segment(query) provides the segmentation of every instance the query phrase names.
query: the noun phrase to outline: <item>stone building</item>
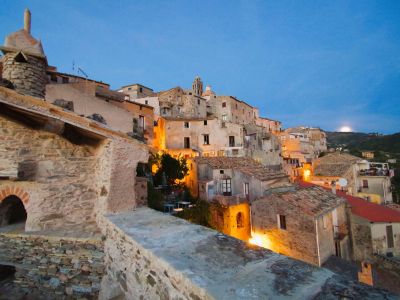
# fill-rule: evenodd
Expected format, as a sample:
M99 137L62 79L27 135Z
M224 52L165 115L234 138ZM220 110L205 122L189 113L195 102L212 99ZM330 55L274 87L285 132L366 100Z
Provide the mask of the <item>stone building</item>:
M157 96L156 95L156 93L152 89L140 84L129 84L131 85L122 86L118 91L125 94L129 95L130 99L135 101L138 99ZM142 104L146 104L148 103L144 103Z
M330 257L334 255L347 259L351 259L351 252L347 221L345 200L322 188L315 186L305 187L298 185L291 190L282 192L274 192L252 202L250 208L251 212L252 234L251 242L263 246L276 252L320 266Z
M310 175L311 163L319 157L320 153L327 151L326 134L318 128L302 127L296 127L292 128L289 128L279 133L279 137L282 145L282 154L284 163L283 167L288 175L293 179L301 179L308 180Z
M350 195L359 196L376 203L381 204L391 203L393 201L392 197L390 175L389 167L387 163L372 163L355 156L346 153L334 152L326 155L314 161L312 171L311 182L323 186L330 187L334 181L337 189L341 189L347 191ZM344 187L340 187L338 181L341 177L347 180L347 185Z
M269 169L249 158L219 157L203 157L194 159L197 168L198 188L198 194L199 198L212 203L211 214L211 222L216 229L226 234L245 241L249 241L251 224L249 206L251 202L275 189L281 190L290 187L288 179L284 174Z
M155 136L161 142L158 146L158 150L168 150L191 149L199 155L204 156L244 156L243 137L243 129L241 125L230 123L226 124L215 118L177 118L165 117L159 119L155 128Z
M136 207L135 188L136 166L138 162L147 162L148 150L145 145L127 136L109 129L96 122L78 116L37 98L21 95L12 90L0 87L0 134L2 142L0 144L0 208L1 224L5 225L19 217L25 210L26 218L25 230L29 231L70 226L94 226L96 219L106 213L131 210Z
M395 210L385 206L369 202L364 199L345 194L341 194L348 202L351 208L351 219L350 219L353 250L353 259L357 261L377 261L376 255L380 255L389 257L400 257L400 211Z
M255 108L245 102L238 99L232 96L221 96L217 95L216 97L211 97L207 102L208 109L208 113L213 115L224 122L229 122L243 125L248 124L255 124L256 116Z
M94 80L87 80L74 75L62 74L62 78L67 78L67 80L56 80L60 75L58 72L56 77L54 72L51 73L52 79L50 84L46 85L46 100L52 103L60 105L70 105L70 109L82 116L92 118L105 124L115 130L135 136L137 138L145 138L149 144L153 143L154 112L152 107L147 105L131 101L128 95L110 90L108 85Z
M2 78L10 83L15 90L23 94L25 94L43 98L45 93L45 86L47 82L47 77L46 73L47 67L47 59L44 53L42 45L40 41L34 38L31 34L31 14L29 10L25 10L24 19L24 28L7 36L3 47L2 45L0 48L4 55L2 58Z
M248 124L244 126L244 146L245 152L247 157L250 157L264 165L273 168L280 169L282 168L281 145L278 137L272 133L266 127L258 126L254 124Z
M162 117L183 118L206 118L207 116L206 100L199 95L194 94L194 91L190 90L185 90L180 87L176 87L169 90L160 92L158 93L158 97L160 108L160 114Z

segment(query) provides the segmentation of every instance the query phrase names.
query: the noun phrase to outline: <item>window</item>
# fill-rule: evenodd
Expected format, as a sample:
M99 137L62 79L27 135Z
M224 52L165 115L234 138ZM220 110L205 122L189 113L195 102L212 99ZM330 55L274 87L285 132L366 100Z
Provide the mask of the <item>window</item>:
M238 109L238 106L236 102L236 109Z
M233 136L229 136L229 147L234 147L235 145L235 137Z
M236 215L236 223L238 228L240 228L244 227L243 214L244 213L240 212Z
M204 120L204 124L206 127L207 124L207 120Z
M226 102L223 102L222 105L223 108L226 107Z
M223 115L222 116L222 121L226 121L227 119L227 115L225 114Z
M244 191L244 195L248 200L249 194L249 183L244 183L243 187Z
M141 93L143 92L143 88L141 86L139 89L140 94Z
M326 229L327 229L328 225L328 217L325 215L323 215L322 218L323 224L323 228Z
M184 148L189 149L190 147L190 138L188 137L184 137Z
M363 189L364 188L368 188L368 180L364 179L362 182Z
M220 170L220 174L224 174L224 170Z
M280 214L277 215L278 219L278 228L285 230L287 229L286 224L286 219L285 215L278 215Z
M148 105L148 100L145 100L145 104Z
M200 105L200 99L197 100L198 105Z
M184 122L184 128L189 128L189 122Z
M233 149L232 151L232 155L235 156L237 156L239 154L239 150L237 149Z
M387 225L389 226L386 226L387 244L388 249L389 248L393 248L394 247L394 243L393 230L392 225Z
M162 114L165 115L167 114L168 110L168 108L164 107L162 110Z
M209 134L204 134L203 137L204 141L204 145L209 145Z
M230 196L232 195L231 184L231 179L226 179L222 180L222 191L224 196Z
M145 128L145 117L141 115L139 115L139 125L138 123L139 129L140 127L143 131Z
M131 87L128 87L128 90L131 90Z

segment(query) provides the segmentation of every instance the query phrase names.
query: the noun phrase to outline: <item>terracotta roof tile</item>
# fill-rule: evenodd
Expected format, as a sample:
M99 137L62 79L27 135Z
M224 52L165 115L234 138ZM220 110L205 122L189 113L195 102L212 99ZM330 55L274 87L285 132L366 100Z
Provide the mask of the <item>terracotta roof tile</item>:
M298 185L294 191L289 191L281 193L273 193L263 198L268 201L276 199L282 200L286 202L291 205L296 207L307 215L316 216L320 215L332 210L340 205L346 201L342 198L320 187L316 186L310 186L306 187L304 186Z
M274 178L287 177L287 175L280 171L276 171L268 168L264 166L256 161L250 158L240 157L202 157L196 159L198 164L206 164L210 165L213 169L234 169L239 170L243 173L254 177L262 181L268 180Z

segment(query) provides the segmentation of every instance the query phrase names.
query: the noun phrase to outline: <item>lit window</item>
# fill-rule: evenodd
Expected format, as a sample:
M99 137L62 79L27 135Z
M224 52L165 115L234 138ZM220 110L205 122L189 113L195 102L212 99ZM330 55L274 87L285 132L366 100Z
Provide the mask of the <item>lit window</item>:
M209 134L205 134L203 135L204 141L204 145L209 145Z

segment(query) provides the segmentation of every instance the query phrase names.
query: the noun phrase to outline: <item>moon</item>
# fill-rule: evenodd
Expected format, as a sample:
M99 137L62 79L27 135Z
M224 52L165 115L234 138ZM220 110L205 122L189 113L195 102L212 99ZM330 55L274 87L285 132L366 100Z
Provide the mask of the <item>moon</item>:
M338 130L341 132L352 132L352 128L348 126L343 126Z

